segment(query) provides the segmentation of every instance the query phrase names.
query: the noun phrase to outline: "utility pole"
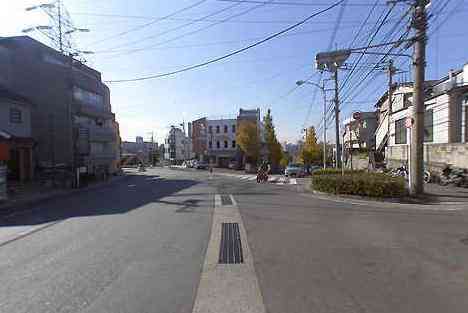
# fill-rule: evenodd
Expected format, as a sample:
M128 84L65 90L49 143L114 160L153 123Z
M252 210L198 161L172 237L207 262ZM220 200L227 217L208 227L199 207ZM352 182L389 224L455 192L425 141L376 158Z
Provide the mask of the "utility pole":
M58 20L58 26L59 46L59 50L62 54L64 53L62 35L62 19L61 4L61 0L57 0L57 4Z
M335 67L334 70L335 93L335 100L334 98L335 106L334 108L335 112L335 122L336 144L336 159L335 168L339 168L342 162L341 161L342 154L340 148L340 135L339 114L339 94L338 73L338 67Z
M323 127L324 131L323 136L323 168L326 169L327 153L326 149L327 129L327 123L326 119L327 109L327 105L325 87L325 83L323 80L322 84L323 104Z
M393 93L393 87L392 89L393 81L393 76L396 72L396 68L393 65L393 60L389 60L388 71L389 78L388 83L388 100L387 117L387 121L388 127L387 134L390 134L390 117L392 113Z
M423 147L424 137L424 93L425 71L426 37L427 18L425 8L427 0L416 0L415 11L412 24L415 29L415 42L413 58L414 85L413 96L413 124L411 129L410 156L410 195L417 195L424 192L424 184L423 180L424 174L424 151Z

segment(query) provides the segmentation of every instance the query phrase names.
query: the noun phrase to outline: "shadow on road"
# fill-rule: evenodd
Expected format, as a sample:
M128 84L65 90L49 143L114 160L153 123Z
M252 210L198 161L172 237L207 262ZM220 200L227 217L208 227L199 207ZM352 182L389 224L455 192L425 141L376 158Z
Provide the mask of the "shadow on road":
M7 226L34 225L64 220L75 217L95 216L102 215L123 214L135 209L137 209L147 204L156 202L160 199L200 183L194 180L178 179L163 179L155 175L131 175L128 179L103 186L95 190L89 190L58 198L45 201L33 206L19 208L12 214L5 216L0 216L0 227ZM182 212L190 209L198 204L187 201L180 210Z

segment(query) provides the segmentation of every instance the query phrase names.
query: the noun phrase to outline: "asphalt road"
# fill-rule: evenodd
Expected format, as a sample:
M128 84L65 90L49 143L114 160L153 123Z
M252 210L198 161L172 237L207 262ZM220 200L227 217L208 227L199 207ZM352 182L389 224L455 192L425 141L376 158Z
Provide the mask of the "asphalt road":
M234 180L217 182L220 192L234 194L244 222L267 312L272 313L332 312L413 313L468 312L468 217L466 208L459 207L398 205L386 203L353 204L354 201L334 201L318 199L310 195L295 192L296 187L248 184Z
M321 199L299 192L296 185L259 184L225 176L210 177L206 171L152 169L142 175L135 175L101 189L43 203L29 211L0 221L0 312L159 312L192 312L210 234L215 194L231 194L236 202L244 224L264 305L267 313L338 312L412 312L468 312L468 216L465 209L448 211L443 207L367 204ZM11 233L18 234L12 241Z
M210 231L213 202L212 188L203 180L175 171L159 169L150 170L143 175L135 175L104 188L41 204L32 211L0 221L0 228L22 228L52 225L0 246L0 312L14 313L19 312L113 312L162 312L191 312Z

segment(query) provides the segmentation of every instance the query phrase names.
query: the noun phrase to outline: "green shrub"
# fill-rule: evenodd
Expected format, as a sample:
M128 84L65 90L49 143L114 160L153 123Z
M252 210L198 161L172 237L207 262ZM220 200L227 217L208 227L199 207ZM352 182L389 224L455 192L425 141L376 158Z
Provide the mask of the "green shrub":
M313 172L313 175L327 175L340 174L341 176L342 171L341 169L331 168L326 168L328 169L324 169L318 170ZM346 174L358 174L365 173L365 171L363 170L355 170L345 169L344 172Z
M403 196L407 193L404 179L400 177L393 177L380 173L353 172L353 174L347 173L343 176L340 174L335 173L326 175L316 175L312 176L312 184L314 189L320 191L328 193L356 195L380 198L393 197L399 197Z

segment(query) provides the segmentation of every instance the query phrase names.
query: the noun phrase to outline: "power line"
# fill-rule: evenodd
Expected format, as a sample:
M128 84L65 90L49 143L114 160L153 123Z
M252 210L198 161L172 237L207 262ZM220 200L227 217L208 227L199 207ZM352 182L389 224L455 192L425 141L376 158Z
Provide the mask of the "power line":
M91 43L89 45L99 44L103 42L123 36L132 32L137 31L150 26L161 21L168 19L176 15L201 5L202 4L208 0L202 0L193 4L178 10L172 13L162 17L158 18L156 18L150 22L146 23L145 24L136 26L130 29L116 34L103 39L98 40Z
M395 6L395 4L393 4L388 10L382 21L378 26L369 40L366 47L364 49L364 53L359 56L357 61L355 62L353 67L346 77L344 82L340 85L340 89L341 91L350 79L356 68L361 61L365 54L364 54L372 43L375 38L380 30L383 26L386 19L389 17Z
M121 55L126 55L140 51L146 50L148 47L151 48L163 45L180 39L208 29L212 27L223 23L233 18L244 15L253 11L265 5L261 4L247 9L239 13L230 16L218 22L213 23L198 29L182 34L172 38L166 40L152 45L145 48L135 49L132 51L123 54ZM269 2L273 2L275 0L269 0Z
M276 5L297 6L327 6L330 4L328 3L308 3L300 2L278 1L271 4ZM253 3L251 4L258 3L266 3L266 1L254 0L218 0L216 1L223 2L245 3ZM354 3L352 4L348 4L349 6L362 7L370 6L373 4L365 3ZM386 4L380 4L383 6Z
M158 78L175 75L179 73L184 72L198 68L226 59L230 57L241 53L255 47L260 45L277 37L308 22L309 20L330 10L337 6L346 0L340 0L332 5L309 16L300 22L299 22L284 29L250 45L227 54L217 58L198 64L190 66L171 72L153 75L135 78L130 79L110 80L106 82L111 83L126 82L135 81L139 81Z
M344 1L341 6L335 22L335 26L331 35L328 47L327 51L331 49L336 38L337 32L343 17L344 11L347 5L347 1ZM302 128L305 128L311 113L313 102L314 104L317 94L318 90L317 89L319 88L315 88L313 94L312 101L310 102ZM320 72L320 76L318 80L317 79L317 84L319 84L322 79L323 74L321 73Z
M180 25L177 26L156 34L144 37L137 40L132 41L109 48L111 49L104 50L107 51L135 44L144 41L158 37L172 32L180 29L185 28L196 23L196 22L201 21L229 10L232 8L240 5L241 4L237 3L210 13L210 14L204 16L199 18L194 21Z
M351 42L349 46L350 48L353 47L354 44L366 24L374 11L379 1L380 0L376 0L374 3L374 4L369 12L369 13L361 25L360 28Z

